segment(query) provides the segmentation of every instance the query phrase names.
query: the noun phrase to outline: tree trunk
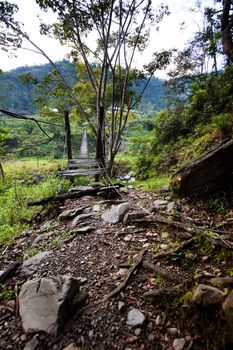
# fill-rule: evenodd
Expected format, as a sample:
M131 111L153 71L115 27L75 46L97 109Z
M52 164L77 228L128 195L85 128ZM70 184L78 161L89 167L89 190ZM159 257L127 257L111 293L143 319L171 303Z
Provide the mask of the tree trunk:
M98 116L98 128L97 132L96 149L96 160L100 162L101 164L105 165L105 149L104 130L104 107L102 106L99 107Z
M66 137L67 154L68 161L70 159L72 159L72 149L71 134L70 125L69 116L69 112L67 111L65 111L64 114L65 131Z
M1 162L0 164L0 173L2 177L4 183L5 178L3 168Z
M233 63L233 41L232 37L233 23L233 16L231 15L230 15L232 0L224 0L223 3L223 13L221 19L221 28L222 44L224 53L228 56L229 60Z
M226 140L211 150L205 153L199 157L191 161L178 170L173 176L171 180L171 184L175 192L186 195L197 195L202 196L213 193L231 186L233 178L233 163L232 159L233 151L233 140L229 141Z

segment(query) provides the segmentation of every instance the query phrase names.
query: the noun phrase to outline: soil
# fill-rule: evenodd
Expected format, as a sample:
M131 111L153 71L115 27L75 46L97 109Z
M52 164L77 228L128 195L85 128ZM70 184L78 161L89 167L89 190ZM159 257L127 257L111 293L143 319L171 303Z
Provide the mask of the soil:
M119 199L128 202L136 204L139 208L150 209L157 198L175 200L177 207L172 213L165 210L159 213L165 218L188 224L192 226L205 228L202 234L189 231L196 240L176 253L157 256L162 252L170 252L183 244L184 238L180 233L185 231L169 225L152 222L108 224L101 219L101 212L111 207L111 203L100 198L87 196L77 200L68 200L61 206L47 208L40 217L36 218L29 231L23 233L11 244L0 248L1 270L5 270L13 262L20 261L42 250L52 250L54 254L29 278L69 274L80 279L81 289L89 294L83 307L68 320L57 339L53 339L44 333L37 334L36 346L28 349L63 349L70 345L69 349L111 349L126 350L135 349L139 350L150 349L233 349L229 327L220 309L202 312L191 301L191 292L200 282L209 284L212 277L231 276L233 272L232 237L228 234L223 241L229 244L224 247L218 244L220 240L209 232L214 229L233 232L233 207L213 209L213 202L192 201L188 199L171 198L170 194L151 193L136 189L127 190L123 188ZM0 317L0 349L23 349L36 334L25 334L19 314L18 296L21 286L29 277L18 268L1 288ZM71 220L59 220L59 214L66 209L74 209L78 207L85 207L84 212L92 214L81 225L94 228L91 232L75 234L71 232ZM117 294L103 302L104 297L117 288L134 264L138 256L145 248L145 252L141 264L134 270L127 283ZM144 314L146 320L141 327L127 326L127 316L130 308L136 308ZM167 277L150 271L142 264L145 260L168 272ZM180 277L184 283L178 293L173 293L176 284L169 276ZM33 245L34 239L44 232L52 232L39 243ZM184 339L183 347L176 347L177 339ZM94 212L92 207L96 204L100 204L100 212ZM154 298L147 297L151 290L158 292ZM231 290L222 288L226 294Z

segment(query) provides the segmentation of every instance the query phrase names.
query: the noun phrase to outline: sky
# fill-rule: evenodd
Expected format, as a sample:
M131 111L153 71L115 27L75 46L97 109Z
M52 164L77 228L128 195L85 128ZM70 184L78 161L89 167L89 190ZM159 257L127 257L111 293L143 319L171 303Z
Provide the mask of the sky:
M171 15L167 17L161 22L159 31L158 33L154 27L151 31L151 37L149 45L146 51L140 56L136 56L135 65L139 66L146 63L145 59L151 56L154 51L158 51L162 49L177 48L182 49L189 38L191 37L192 33L198 30L198 24L201 20L201 14L190 13L189 9L195 6L195 0L164 0L164 3L168 5L171 12ZM36 3L32 0L7 0L17 4L19 8L17 19L24 24L24 30L29 34L31 39L43 49L54 62L65 58L69 51L67 47L61 46L57 41L45 37L39 34L39 24L38 13L44 22L52 22L54 17L52 13L45 13L40 11ZM20 66L27 66L48 63L41 55L29 51L29 45L25 44L23 48L19 49L14 55L10 55L0 49L0 67L4 72ZM202 0L202 5L205 6L212 4L213 0ZM186 22L185 29L180 32L180 23ZM156 76L164 77L164 72L157 72ZM152 0L155 6L161 2L157 0Z

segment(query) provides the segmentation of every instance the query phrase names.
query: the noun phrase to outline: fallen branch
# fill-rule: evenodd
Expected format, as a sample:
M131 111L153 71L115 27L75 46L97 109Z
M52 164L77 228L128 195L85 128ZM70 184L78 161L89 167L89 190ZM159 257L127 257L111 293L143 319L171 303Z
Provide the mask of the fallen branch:
M108 186L92 188L86 190L82 190L75 192L67 193L59 195L47 197L42 199L38 201L29 202L28 205L29 206L35 206L44 205L50 203L59 202L63 202L68 199L73 199L80 198L87 195L97 195L98 192L111 191L113 191L119 188L119 185L116 186L112 185L113 186Z
M14 263L11 263L7 269L1 274L0 279L0 283L2 283L2 284L6 282L9 278L13 276L15 272L18 268L20 265L20 263L18 262Z
M144 260L142 264L142 266L146 269L159 275L167 280L178 284L184 282L184 281L183 277L176 275L173 273L165 269L161 268L158 267L146 260Z
M147 250L148 249L144 249L138 256L135 262L135 263L128 272L125 279L123 281L118 287L104 297L100 302L104 303L105 302L109 299L113 297L119 293L124 288L125 288L130 278L135 270L142 262L144 256Z

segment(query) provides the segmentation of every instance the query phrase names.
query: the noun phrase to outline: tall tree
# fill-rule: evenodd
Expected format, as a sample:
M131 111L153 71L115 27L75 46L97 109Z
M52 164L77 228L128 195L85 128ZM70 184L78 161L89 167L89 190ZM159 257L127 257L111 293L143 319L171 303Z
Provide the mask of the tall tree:
M233 5L232 0L222 0L223 2L223 10L221 18L221 29L222 43L223 49L224 51L231 63L233 63Z
M20 28L20 24L14 19L14 14L18 11L18 7L14 4L10 3L7 1L0 1L0 48L3 50L8 51L12 49L18 48L21 44L21 38L16 31L12 29L12 25L14 25L14 27L18 29Z
M85 2L77 0L36 0L42 9L52 9L57 15L58 22L49 28L45 25L41 26L45 34L51 29L54 35L59 39L61 43L70 45L72 49L72 56L77 62L85 65L85 73L88 78L91 91L95 96L97 123L93 130L97 139L96 158L105 164L105 154L111 169L115 156L119 149L122 135L129 117L130 112L139 100L140 96L135 99L133 94L129 95L130 77L134 58L137 51L142 52L145 48L149 38L150 25L161 21L164 15L168 13L168 7L161 5L156 14L152 13L152 0L89 0ZM77 108L88 121L92 120L88 109L83 100L78 100ZM108 150L105 149L105 126L107 113L110 117L111 124ZM158 66L155 62L150 64L147 72L150 78ZM148 78L142 88L142 93L148 83ZM111 103L108 102L111 95Z

